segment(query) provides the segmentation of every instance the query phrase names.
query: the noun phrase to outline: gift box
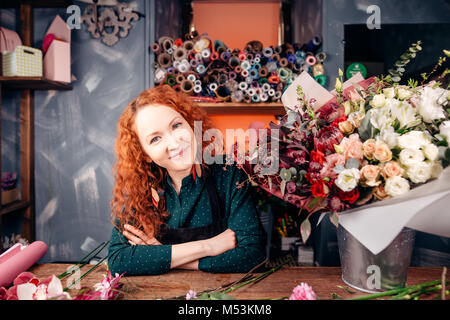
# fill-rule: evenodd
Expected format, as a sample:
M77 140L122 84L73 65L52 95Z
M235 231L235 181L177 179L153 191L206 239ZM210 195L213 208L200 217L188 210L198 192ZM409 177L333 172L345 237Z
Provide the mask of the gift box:
M70 39L70 29L61 17L58 14L53 21L47 32L43 42L44 59L43 63L44 73L44 77L50 80L63 82L67 83L71 83L71 70Z
M19 200L19 192L18 188L14 188L14 189L3 191L1 193L1 199L2 205L3 205Z
M16 47L13 52L7 52L2 54L2 58L3 76L42 76L42 51L39 49L21 45Z

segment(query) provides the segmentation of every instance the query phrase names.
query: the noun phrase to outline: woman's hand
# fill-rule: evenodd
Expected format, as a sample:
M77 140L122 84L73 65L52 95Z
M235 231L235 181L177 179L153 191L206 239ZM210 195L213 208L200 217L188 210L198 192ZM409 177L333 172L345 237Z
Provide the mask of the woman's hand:
M161 245L161 244L152 234L151 236L147 235L142 231L130 225L126 224L124 226L125 230L126 229L123 233L123 235L127 238L129 243L132 245Z
M228 229L223 232L211 238L205 240L208 248L209 256L215 256L221 254L236 247L237 243L236 239L235 232L230 229Z

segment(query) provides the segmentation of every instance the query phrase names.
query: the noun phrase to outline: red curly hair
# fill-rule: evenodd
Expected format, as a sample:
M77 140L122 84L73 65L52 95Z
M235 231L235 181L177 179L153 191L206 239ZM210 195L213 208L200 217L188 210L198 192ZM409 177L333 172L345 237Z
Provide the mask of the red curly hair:
M117 162L113 170L115 179L115 184L113 190L113 198L111 202L111 222L122 232L124 224L130 224L142 230L148 235L155 236L159 234L161 227L169 216L165 208L165 197L159 192L163 190L167 175L167 170L150 161L141 146L135 128L135 118L138 111L146 106L159 104L169 106L182 115L192 128L194 128L194 121L202 121L202 138L206 130L213 127L212 122L205 111L192 102L187 95L176 91L166 84L142 91L138 97L129 103L119 119L117 137L115 148L117 156ZM152 186L160 195L160 200L156 208L151 199L151 190ZM202 155L204 149L210 142L202 140ZM202 169L206 168L202 161ZM115 224L118 219L119 225Z

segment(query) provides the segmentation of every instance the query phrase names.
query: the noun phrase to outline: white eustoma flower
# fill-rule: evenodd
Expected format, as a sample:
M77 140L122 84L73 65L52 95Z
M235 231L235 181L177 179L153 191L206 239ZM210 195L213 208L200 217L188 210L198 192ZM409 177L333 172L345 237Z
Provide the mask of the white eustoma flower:
M399 196L409 192L410 188L409 182L405 179L399 176L394 176L387 179L384 187L387 194L393 197Z
M420 162L411 165L407 167L406 174L411 181L415 183L424 183L430 179L431 177L431 165L425 162Z
M383 94L384 94L386 98L393 99L395 96L395 89L392 87L384 89L383 90Z
M434 161L438 159L439 155L439 150L437 146L431 143L428 144L422 147L422 150L425 156L428 160Z
M424 161L425 158L423 152L419 149L406 148L401 151L399 155L399 160L401 164L408 167L410 166Z
M371 106L375 108L380 108L384 106L386 102L386 97L382 94L378 94L374 96L370 103Z
M389 109L385 107L381 108L373 108L368 111L369 114L370 112L370 121L372 126L377 129L381 130L391 125L393 121L390 114Z
M392 126L388 126L383 129L381 129L379 134L376 138L376 140L380 140L386 143L390 149L392 149L396 146L398 145L398 139L400 136L400 134L396 133L393 127Z
M446 118L445 117L444 109L442 105L447 102L447 90L440 88L434 88L427 86L420 90L420 95L415 102L417 108L419 113L422 117L425 122L430 123L435 120Z
M398 146L403 149L407 148L412 149L419 149L431 143L431 141L427 135L424 132L420 131L414 130L409 132L398 137Z
M407 100L411 98L412 96L412 92L406 88L409 88L405 86L400 86L396 88L397 98L401 100Z
M391 113L392 117L398 120L400 124L400 128L406 127L406 128L414 126L420 123L417 118L417 111L412 105L407 102L402 102L398 104L397 104L391 108Z
M450 121L445 121L439 126L440 134L445 137L450 147Z
M360 177L360 170L356 168L351 168L353 169L345 169L339 173L338 177L335 181L336 186L340 188L343 192L348 192L354 189L357 185L359 181Z

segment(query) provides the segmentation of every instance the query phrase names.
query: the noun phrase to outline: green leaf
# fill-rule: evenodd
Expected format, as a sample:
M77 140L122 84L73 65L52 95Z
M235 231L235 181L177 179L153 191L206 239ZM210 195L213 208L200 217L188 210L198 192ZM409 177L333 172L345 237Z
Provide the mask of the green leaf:
M336 226L337 229L339 225L338 217L338 213L336 212L331 212L329 217L331 222Z
M348 169L356 168L357 170L359 167L359 160L351 158L346 161L345 168Z
M312 210L320 204L321 200L323 200L323 198L321 197L317 197L315 198L307 204L309 205L307 206L310 211Z
M280 183L281 195L284 197L286 185L287 181L286 180L282 180L281 185Z
M373 132L373 127L370 121L371 117L371 113L369 111L365 116L362 122L361 123L359 130L359 134L362 141L365 141L371 138L372 138Z
M311 233L311 225L308 219L305 219L302 223L300 227L300 231L302 238L303 243L306 243Z

